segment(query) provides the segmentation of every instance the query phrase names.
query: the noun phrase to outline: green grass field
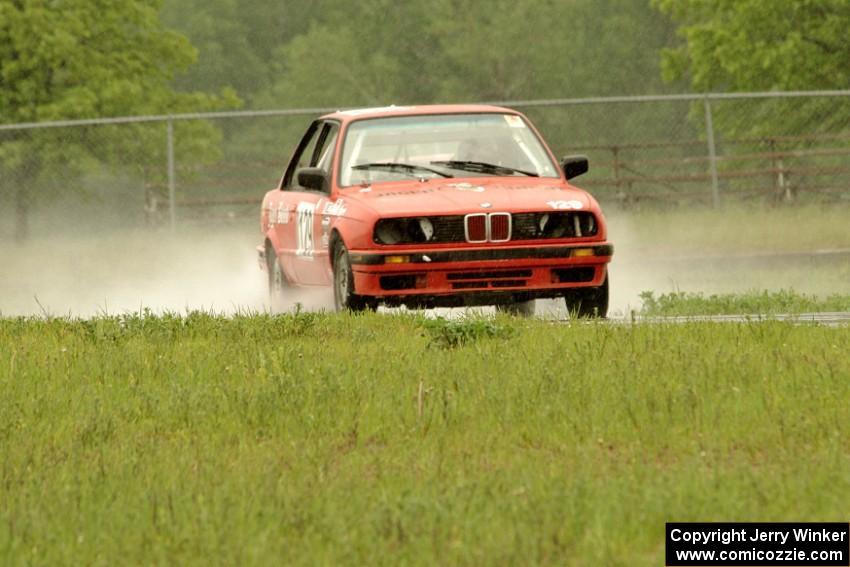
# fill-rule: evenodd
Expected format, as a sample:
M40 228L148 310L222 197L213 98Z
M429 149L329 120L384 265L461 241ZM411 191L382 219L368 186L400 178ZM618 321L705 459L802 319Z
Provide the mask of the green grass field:
M766 316L782 314L798 314L812 312L850 312L850 295L834 294L826 296L818 296L798 293L792 290L782 290L774 292L764 290L737 294L706 294L698 292L675 292L658 294L648 291L641 293L642 304L639 314L647 316L696 316L736 314Z
M850 329L773 322L635 325L594 323L555 324L506 318L442 321L411 316L294 314L285 316L246 315L228 318L196 313L183 316L125 316L78 320L0 319L0 558L3 565L226 564L547 565L663 565L664 521L847 521L850 506Z

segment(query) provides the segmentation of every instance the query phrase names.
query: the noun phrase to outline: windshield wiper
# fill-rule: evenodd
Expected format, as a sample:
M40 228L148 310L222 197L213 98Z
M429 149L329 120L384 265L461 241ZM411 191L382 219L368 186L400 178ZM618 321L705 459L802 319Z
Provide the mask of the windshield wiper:
M453 175L425 165L396 162L374 162L372 163L359 164L352 167L352 169L358 170L377 169L400 170L412 173L416 171L426 171L440 176L446 178L450 178L454 177Z
M506 166L483 162L473 161L445 160L447 161L435 161L429 162L433 165L439 165L448 167L452 169L490 174L509 173L517 173L528 176L539 177L537 173L527 171Z

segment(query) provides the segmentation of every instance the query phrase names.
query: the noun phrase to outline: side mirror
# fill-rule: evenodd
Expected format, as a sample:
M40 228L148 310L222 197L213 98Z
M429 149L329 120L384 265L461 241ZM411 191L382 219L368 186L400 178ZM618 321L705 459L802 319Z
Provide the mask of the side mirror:
M587 156L579 155L565 156L561 162L561 166L568 181L585 173L589 170L589 162Z
M297 184L305 189L317 191L326 193L329 192L328 176L323 169L314 167L297 169L296 176Z

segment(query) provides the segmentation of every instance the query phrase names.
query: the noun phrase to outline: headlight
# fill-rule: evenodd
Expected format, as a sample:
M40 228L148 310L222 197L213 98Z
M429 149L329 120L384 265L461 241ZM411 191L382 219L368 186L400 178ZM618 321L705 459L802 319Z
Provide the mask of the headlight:
M537 236L540 238L560 238L583 237L593 236L597 234L598 228L594 214L587 212L555 212L551 213L543 213L539 214L536 220L538 229Z
M540 230L539 235L545 238L560 238L569 236L570 225L568 223L569 215L564 213L553 213L551 214L545 213L539 218L538 225Z
M398 244L403 238L402 224L401 219L382 219L377 222L375 226L374 238L376 242L384 244Z
M431 220L422 216L421 218L411 218L381 219L375 224L373 240L377 243L389 245L400 244L422 243L430 241L433 237L434 233L434 226Z
M432 222L427 218L419 218L418 221L419 226L425 241L429 241L433 236L434 232L434 228Z

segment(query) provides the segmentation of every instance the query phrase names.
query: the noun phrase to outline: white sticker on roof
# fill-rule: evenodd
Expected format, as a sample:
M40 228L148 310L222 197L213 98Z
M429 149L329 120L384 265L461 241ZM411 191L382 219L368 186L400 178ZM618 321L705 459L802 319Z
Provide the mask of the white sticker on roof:
M525 126L523 120L519 116L513 115L504 115L505 120L510 127L515 128L524 128Z
M358 116L366 114L378 113L382 112L403 111L413 108L408 106L393 106L356 109L341 111L340 114L350 116Z

